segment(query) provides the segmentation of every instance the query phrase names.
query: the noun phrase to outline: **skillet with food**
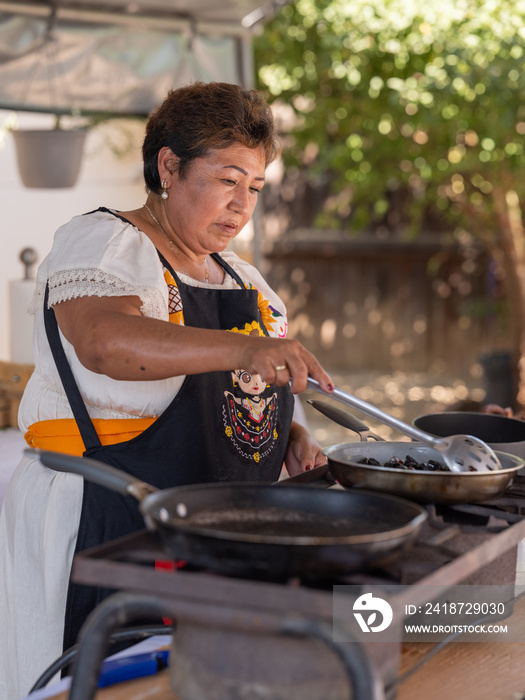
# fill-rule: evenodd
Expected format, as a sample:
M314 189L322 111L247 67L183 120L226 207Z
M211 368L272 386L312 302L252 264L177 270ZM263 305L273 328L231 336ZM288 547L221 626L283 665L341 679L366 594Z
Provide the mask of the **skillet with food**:
M422 503L449 504L460 503L476 503L489 500L501 494L510 484L516 473L525 465L525 461L513 455L500 452L496 452L502 467L500 470L484 472L454 472L443 470L429 470L403 466L393 466L391 461L394 457L403 462L407 461L407 456L420 465L428 465L429 461L440 463L440 454L426 445L415 442L365 442L345 443L332 446L323 451L327 457L331 474L344 488L359 488L393 494ZM378 463L373 465L372 460Z
M502 452L496 452L502 468L498 470L481 472L477 471L452 472L447 470L439 452L425 444L416 442L385 442L376 434L371 432L366 424L349 412L324 401L313 400L307 402L332 421L357 433L361 442L338 444L323 450L328 459L330 475L346 488L363 488L397 495L423 503L447 504L484 502L498 496L511 484L514 477L525 464L524 460L516 456ZM406 465L407 461L420 465L419 469L412 464ZM366 442L370 437L376 442Z

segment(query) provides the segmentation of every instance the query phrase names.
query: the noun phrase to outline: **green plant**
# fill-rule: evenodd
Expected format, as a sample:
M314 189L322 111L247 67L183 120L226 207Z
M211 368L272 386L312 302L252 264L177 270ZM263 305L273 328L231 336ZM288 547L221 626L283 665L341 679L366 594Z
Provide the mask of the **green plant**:
M288 180L302 183L302 190L322 188L324 194L311 214L310 224L357 230L381 231L385 235L414 236L423 231L450 232L459 239L465 234L481 239L503 267L513 323L516 357L525 353L525 239L523 229L525 142L525 5L524 0L443 0L437 5L424 0L309 0L299 0L282 8L255 43L258 85L274 103L284 103L293 110L295 125L286 140L285 158ZM525 401L525 380L520 398Z

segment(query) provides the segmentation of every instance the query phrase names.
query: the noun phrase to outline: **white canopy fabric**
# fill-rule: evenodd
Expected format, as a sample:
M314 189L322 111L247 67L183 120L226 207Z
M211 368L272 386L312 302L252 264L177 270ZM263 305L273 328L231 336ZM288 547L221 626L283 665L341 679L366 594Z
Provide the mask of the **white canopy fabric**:
M259 0L111 0L41 0L6 2L0 0L0 108L18 110L61 113L90 113L146 115L163 99L168 89L194 80L231 82L250 86L253 80L250 39L251 33L258 22L268 18L284 0L261 6Z

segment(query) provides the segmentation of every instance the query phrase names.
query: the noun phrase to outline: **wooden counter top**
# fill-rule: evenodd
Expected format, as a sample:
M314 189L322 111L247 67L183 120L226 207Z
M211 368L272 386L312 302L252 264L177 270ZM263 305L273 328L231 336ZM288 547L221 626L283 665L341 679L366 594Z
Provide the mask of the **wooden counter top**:
M487 641L482 643L453 642L443 647L401 685L395 700L440 700L461 697L461 700L525 700L525 642L516 641L502 642ZM412 668L434 647L434 643L412 643L403 645L400 676ZM513 619L518 616L521 639L525 639L525 599L521 599L514 607Z
M454 643L442 650L399 688L396 700L438 700L458 698L462 700L522 700L525 696L525 643ZM97 700L181 700L170 690L169 669L154 676L123 683L100 690L96 696ZM401 673L413 666L432 648L433 644L409 644L403 650ZM67 700L68 693L60 693L53 700Z
M442 649L399 688L396 700L441 700L461 697L461 700L523 700L525 696L525 643L454 643ZM401 673L412 667L431 649L433 644L405 644L402 656Z

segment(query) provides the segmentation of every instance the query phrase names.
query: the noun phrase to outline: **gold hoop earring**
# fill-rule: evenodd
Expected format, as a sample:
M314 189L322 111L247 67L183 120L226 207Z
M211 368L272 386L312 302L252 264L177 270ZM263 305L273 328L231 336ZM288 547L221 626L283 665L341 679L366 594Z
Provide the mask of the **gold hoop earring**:
M166 198L167 200L169 195L168 192L168 185L166 181L167 180L162 180L161 185L163 191L161 195L162 199L166 200Z

